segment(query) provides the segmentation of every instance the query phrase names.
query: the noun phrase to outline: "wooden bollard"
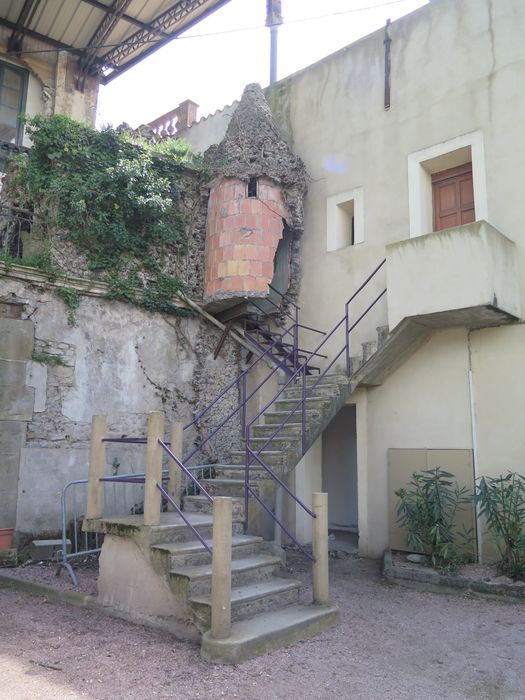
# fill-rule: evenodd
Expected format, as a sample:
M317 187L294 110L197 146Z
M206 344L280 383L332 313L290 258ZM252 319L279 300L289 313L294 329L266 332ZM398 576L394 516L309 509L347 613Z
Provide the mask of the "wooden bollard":
M321 493L317 492L312 494L312 509L316 516L313 522L313 541L312 546L315 559L313 566L313 602L317 604L329 604L328 542L328 498L326 493Z
M231 628L231 579L232 515L232 499L227 497L215 497L213 503L213 544L212 567L212 598L211 621L211 636L217 639L223 639L230 636Z
M168 493L175 503L180 507L182 498L183 476L182 470L176 462L171 458L169 458L169 478ZM183 423L177 421L172 424L170 451L180 460L182 460L183 452ZM173 510L172 506L168 504L168 509Z
M90 448L87 499L86 512L86 519L102 518L103 512L103 484L100 480L104 475L105 467L106 463L105 444L102 439L106 437L107 425L106 416L100 415L93 415L92 420L91 439Z
M157 440L164 438L164 427L165 417L162 412L152 412L148 414L147 431L147 439L146 462L144 494L144 525L151 526L160 525L161 494L156 484L162 484L162 467L163 451Z

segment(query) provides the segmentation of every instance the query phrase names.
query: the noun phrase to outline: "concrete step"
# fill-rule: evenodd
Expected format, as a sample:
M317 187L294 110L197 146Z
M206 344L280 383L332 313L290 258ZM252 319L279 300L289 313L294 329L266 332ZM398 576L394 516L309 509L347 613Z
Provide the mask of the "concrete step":
M217 477L227 479L244 479L244 463L242 464L233 464L228 466L224 466L217 470ZM252 464L250 467L250 483L251 483L269 478L267 472L261 467L256 464Z
M280 425L290 414L290 410L283 410L277 409L273 411L267 411L264 415L264 419L265 425ZM306 409L306 416L307 424L318 422L322 415L322 410L318 408L313 408L307 404ZM285 425L289 423L298 422L301 418L302 413L301 408L298 408L289 419Z
M363 364L363 357L362 355L359 355L350 357L351 375L358 371Z
M296 450L301 440L301 435L284 436L279 432L276 436L271 439L271 442L268 442L270 437L250 437L250 446L253 451L258 451L262 446L270 450ZM241 440L241 445L243 449L245 446L245 440ZM273 429L275 431L278 426Z
M339 395L342 385L336 383L332 384L320 384L311 389L308 385L306 386L307 397L335 397ZM298 399L302 398L303 394L302 386L298 386L296 387L289 387L282 393L280 398L289 399Z
M367 362L377 351L378 347L378 343L377 339L372 341L362 342L363 354L363 363Z
M302 431L302 424L299 422L288 422L283 426L278 434L281 436L300 436ZM270 437L275 431L278 425L257 425L252 428L252 433L255 438Z
M212 515L213 509L213 505L205 496L200 495L196 496L183 496L183 509L185 513L199 513ZM232 502L232 517L234 521L241 522L244 516L244 498L240 497L233 497ZM238 470L235 475L236 478L240 478L240 473ZM244 475L244 468L242 468L242 475Z
M232 560L232 587L240 586L268 579L277 571L281 564L281 559L275 556L262 554ZM206 565L183 567L172 567L170 571L171 578L175 584L175 590L180 590L177 582L184 578L189 590L190 596L211 594L211 579L212 567L211 563Z
M188 541L189 542L179 543L163 544L152 547L152 550L159 551L167 556L170 570L175 567L183 567L207 565L211 563L211 555L198 540ZM253 554L257 554L263 541L261 537L246 535L234 535L232 538L232 559L245 558ZM212 548L212 539L206 539L207 544Z
M332 403L335 398L326 396L324 397L321 396L317 397L306 397L305 402L307 409L316 408L321 411ZM284 411L301 410L297 405L298 403L298 399L279 399L273 404L276 411Z
M238 497L240 498L244 493L244 479L220 478L213 479L209 479L201 480L201 482L204 487L212 497L217 496Z
M260 455L261 458L268 467L283 467L290 464L291 458L286 451L279 450L264 450ZM244 465L246 456L244 450L240 451L233 451L230 455L230 459L234 465Z
M320 379L319 384L348 384L348 378L346 374L342 372L337 372L335 373L330 373L326 375ZM312 377L307 377L307 385L311 385L317 382L317 375Z
M272 577L266 580L234 588L231 592L231 615L232 623L264 612L281 608L298 602L299 592L301 585L299 581L275 577ZM190 598L190 603L202 629L209 629L211 625L211 595L199 595Z
M390 332L388 325L383 325L376 328L377 333L378 347L379 348L385 343L388 338Z
M176 512L162 512L161 517L161 525L148 527L143 525L143 515L138 515L96 519L86 521L87 531L132 538L140 536L142 540L146 539L151 546L162 543L181 542L195 539L195 535ZM213 521L211 515L196 513L190 513L187 517L192 526L196 528L203 537L211 537L212 533Z
M312 637L338 623L339 611L336 606L326 605L305 605L297 604L264 613L233 623L230 637L220 640L212 638L210 630L203 635L201 653L206 660L213 663L236 664Z

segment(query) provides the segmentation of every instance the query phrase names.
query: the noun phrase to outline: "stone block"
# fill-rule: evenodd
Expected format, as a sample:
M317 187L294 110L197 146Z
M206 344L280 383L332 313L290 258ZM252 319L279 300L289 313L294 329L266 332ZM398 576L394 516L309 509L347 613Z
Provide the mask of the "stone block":
M9 549L0 550L0 568L5 567L14 567L18 565L17 550L13 548Z
M11 360L26 360L30 359L33 351L34 343L34 331L32 322L7 318L0 318L0 358Z
M30 547L30 556L33 561L52 560L56 560L58 555L62 550L62 539L49 539L47 540L33 540ZM69 554L71 551L71 542L68 538L66 541L66 549Z
M26 361L0 359L0 385L24 385L26 378Z
M47 377L48 371L47 366L33 361L27 362L26 375L26 383L28 387L33 387L35 391L34 406L34 412L45 412L46 404ZM1 370L1 362L0 364L0 372Z
M28 421L32 420L34 407L35 389L33 387L10 385L0 385L0 420L13 421Z

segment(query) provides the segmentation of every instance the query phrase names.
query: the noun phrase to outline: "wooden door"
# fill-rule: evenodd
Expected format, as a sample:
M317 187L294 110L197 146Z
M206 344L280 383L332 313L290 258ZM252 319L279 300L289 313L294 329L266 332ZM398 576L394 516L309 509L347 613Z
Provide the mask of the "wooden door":
M472 162L437 173L432 175L433 208L433 230L438 231L475 221L475 215L472 170Z

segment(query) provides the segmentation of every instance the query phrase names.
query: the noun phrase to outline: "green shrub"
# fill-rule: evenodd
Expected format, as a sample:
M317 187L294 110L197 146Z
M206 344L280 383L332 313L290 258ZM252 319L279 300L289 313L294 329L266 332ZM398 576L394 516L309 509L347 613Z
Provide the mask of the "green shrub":
M438 467L413 474L406 489L402 488L395 492L399 500L396 513L398 524L407 530L407 545L416 551L427 555L434 567L445 572L454 572L466 557L466 552L471 544L472 532L458 532L454 523L456 513L473 500L466 487L459 487L452 474Z
M16 156L17 165L9 184L10 193L19 201L34 208L40 224L73 245L86 259L88 268L93 274L111 282L111 296L152 309L175 313L179 311L173 304L173 293L183 289L183 285L171 272L176 266L177 257L187 251L186 224L180 208L180 184L183 164L190 163L195 170L196 162L183 140L171 139L160 145L151 143L126 131L105 128L99 131L61 115L46 117L38 115L27 120L27 129L32 141L31 153Z
M488 529L496 544L500 557L498 564L498 571L516 580L525 581L525 477L521 474L510 472L505 476L493 477L482 477L478 482L475 497L480 509L480 513L486 520Z

